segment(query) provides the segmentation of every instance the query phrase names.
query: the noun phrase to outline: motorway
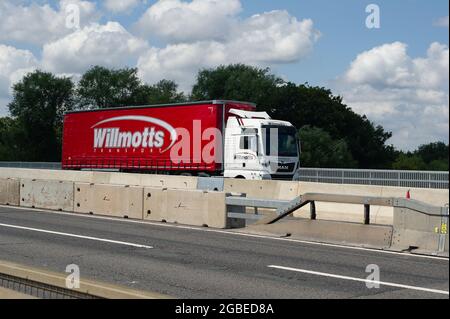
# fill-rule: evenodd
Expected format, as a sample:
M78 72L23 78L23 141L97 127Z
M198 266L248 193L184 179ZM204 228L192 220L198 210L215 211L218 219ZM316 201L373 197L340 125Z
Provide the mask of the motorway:
M265 237L211 229L88 216L0 206L0 260L63 273L69 264L78 264L83 278L169 295L178 298L295 298L449 298L449 259L417 256L331 245L310 243L286 239ZM379 288L366 288L367 265L376 265L380 268Z

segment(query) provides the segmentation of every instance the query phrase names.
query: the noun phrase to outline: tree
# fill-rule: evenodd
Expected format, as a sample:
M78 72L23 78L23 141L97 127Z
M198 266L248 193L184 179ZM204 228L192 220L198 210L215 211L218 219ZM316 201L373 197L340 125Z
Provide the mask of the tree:
M448 171L449 167L449 146L442 142L435 142L419 146L417 150L407 153L400 151L397 152L396 160L393 164L393 169L408 170Z
M56 161L60 160L61 154L61 137L62 121L64 113L71 110L73 106L74 85L71 79L66 77L57 77L50 73L39 71L27 74L21 81L13 86L13 100L8 106L9 110L11 114L17 122L17 125L23 129L23 139L20 146L26 160L33 161Z
M304 126L299 131L299 137L302 145L301 154L301 166L306 167L342 168L353 168L357 166L356 162L353 158L344 139L335 140L325 131L319 128L308 126Z
M22 142L25 140L24 135L24 131L22 126L20 126L19 122L9 117L0 118L0 161L15 161L24 160L25 158L23 150L21 147L24 143Z
M137 74L138 70L129 68L113 70L99 66L95 66L86 72L82 77L78 85L77 92L78 108L83 109L108 108L154 104L181 102L185 100L184 94L177 92L178 86L174 81L162 80L156 84L151 86L142 83Z
M380 126L376 126L365 117L355 113L344 103L342 97L333 95L331 91L322 87L313 87L307 84L297 85L290 82L286 82L270 73L270 69L261 69L239 64L237 65L223 66L213 69L200 71L197 78L197 83L193 86L192 98L197 100L210 99L225 99L251 101L257 103L259 110L266 111L275 118L288 121L298 128L307 125L323 129L329 134L333 140L344 140L359 168L377 168L390 167L395 158L393 145L386 145L387 140L391 137L391 133L386 131Z
M178 92L178 86L175 82L167 80L162 80L155 84L151 86L147 85L143 85L140 90L138 94L139 95L138 100L141 101L145 101L145 104L161 104L178 103L186 101L186 96L182 93Z
M277 86L284 82L270 73L270 69L261 69L241 64L234 64L236 65L222 66L215 69L206 69L199 72L197 77L197 81L192 90L191 99L196 100L212 100L216 99L249 101L254 102L260 105L266 105L266 98L275 92Z
M137 69L132 69L128 68L116 70L106 68L99 66L94 66L83 75L78 84L77 93L77 108L83 109L104 108L120 107L130 105L137 105L144 104L144 98L141 93L141 82L137 75Z
M449 171L449 161L447 160L434 160L427 164L427 170L436 171Z
M414 155L410 153L408 154L401 153L393 164L393 169L400 170L425 170L426 166L425 162L423 160L420 156Z
M419 148L414 153L422 158L425 163L429 164L434 161L439 161L439 160L448 162L449 160L449 146L442 142L434 142L436 143L431 143L419 146Z

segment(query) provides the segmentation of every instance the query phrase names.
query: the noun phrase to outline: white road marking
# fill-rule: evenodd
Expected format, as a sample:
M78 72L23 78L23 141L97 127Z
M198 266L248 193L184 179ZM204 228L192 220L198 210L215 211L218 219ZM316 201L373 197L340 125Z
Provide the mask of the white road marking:
M362 282L367 283L376 284L393 287L406 289L413 290L428 292L438 294L450 295L448 291L427 288L407 285L392 283L388 282L376 281L371 280L339 275L332 274L307 270L295 268L272 265L266 267L277 269L290 271L308 274L333 278L354 281Z
M47 230L20 226L15 225L3 224L0 223L0 227L10 228L24 230L37 232L51 234L61 236L71 237L76 238L96 241L103 242L111 243L121 245L134 247L139 248L151 249L154 247L150 246L144 245L126 242L100 238L80 235L68 233L59 232Z
M243 233L231 231L207 228L180 225L137 220L123 219L104 216L86 215L67 212L54 211L39 209L35 209L23 207L16 207L1 205L0 206L1 207L12 209L23 210L30 212L40 212L63 215L70 216L96 219L139 224L181 229L216 233L239 236L264 239L298 243L310 245L330 247L362 251L400 256L404 257L417 258L431 259L445 261L449 262L449 258L436 256L422 255L407 253L368 248L335 244L317 242L285 238Z

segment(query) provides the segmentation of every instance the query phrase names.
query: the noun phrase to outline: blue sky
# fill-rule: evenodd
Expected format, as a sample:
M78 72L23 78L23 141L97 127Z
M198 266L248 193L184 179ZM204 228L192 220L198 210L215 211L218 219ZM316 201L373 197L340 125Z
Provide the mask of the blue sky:
M143 80L151 83L165 77L177 81L183 90L189 90L199 68L239 62L270 68L276 73L289 81L329 87L357 112L366 115L373 121L394 133L391 143L401 149L412 149L423 143L439 140L448 141L448 0L384 0L374 1L342 0L338 1L324 0L160 0L101 0L1 0L0 7L0 115L6 114L6 105L11 97L9 87L29 71L38 68L77 79L90 65L101 64L108 67L138 67ZM381 11L381 29L366 28L366 5L377 4ZM79 8L81 26L69 30L64 24L68 14L65 9L71 3Z
M315 46L314 53L293 68L292 65L279 67L280 71L290 79L297 82L308 82L319 85L327 85L328 81L343 73L348 66L349 62L355 58L355 54L385 43L400 41L407 43L409 53L413 56L422 56L432 42L437 41L448 44L448 29L433 27L433 21L448 14L449 8L449 2L445 0L426 1L422 0L395 0L373 1L343 0L336 1L324 0L305 1L293 0L248 0L243 2L246 6L244 14L249 15L264 11L279 9L285 9L295 16L301 18L311 18L322 34L321 38ZM365 22L367 15L365 11L366 6L373 3L378 4L381 10L381 29L366 29Z
M295 17L302 19L307 18L312 19L322 35L316 46L313 53L304 60L298 63L279 66L275 69L292 81L299 83L308 82L315 85L326 85L338 75L343 73L356 53L364 51L388 42L401 41L408 44L408 52L413 56L422 56L430 44L436 41L448 44L448 28L440 28L433 25L434 21L449 14L449 2L445 0L384 0L374 1L352 0L341 0L337 1L325 0L242 0L243 10L240 16L244 18L263 12L275 10L286 10ZM138 20L144 10L155 1L144 1L132 11L124 15L107 13L103 20L112 19L119 21L125 26L130 27ZM365 10L368 4L378 4L381 10L381 29L367 29L365 25L367 14Z

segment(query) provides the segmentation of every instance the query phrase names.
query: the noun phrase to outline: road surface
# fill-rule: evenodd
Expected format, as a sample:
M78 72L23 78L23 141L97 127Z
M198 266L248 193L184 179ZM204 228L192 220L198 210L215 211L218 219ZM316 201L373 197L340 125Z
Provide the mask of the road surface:
M169 295L178 298L401 298L449 298L449 261L444 258L431 258L332 245L309 243L286 239L240 234L228 231L135 221L32 210L0 206L0 259L42 269L64 273L67 265L74 264L79 266L83 278ZM379 288L368 289L367 284L374 284L373 279L377 280ZM380 272L380 277L369 277L377 268Z

